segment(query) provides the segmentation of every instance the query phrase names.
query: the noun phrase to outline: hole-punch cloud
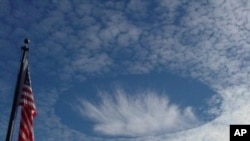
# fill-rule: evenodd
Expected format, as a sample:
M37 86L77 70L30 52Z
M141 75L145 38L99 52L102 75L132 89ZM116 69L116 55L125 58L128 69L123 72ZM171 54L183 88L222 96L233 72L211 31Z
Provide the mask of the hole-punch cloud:
M112 96L104 92L100 92L101 98L101 103L97 104L94 104L84 100L81 100L80 105L78 108L81 112L81 114L88 117L95 122L94 126L94 130L101 133L105 135L118 136L144 136L162 134L162 132L167 133L172 133L184 130L190 128L195 127L202 123L197 118L194 112L191 107L180 108L178 105L170 103L169 99L165 96L160 96L156 93L152 91L146 91L139 94L128 94L123 90L117 89Z

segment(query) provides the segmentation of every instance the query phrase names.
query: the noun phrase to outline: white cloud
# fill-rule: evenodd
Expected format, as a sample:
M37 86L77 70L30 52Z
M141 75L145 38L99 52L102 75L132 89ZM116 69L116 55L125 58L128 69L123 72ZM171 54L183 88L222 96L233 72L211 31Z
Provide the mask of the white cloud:
M144 0L144 2L141 0L137 0L135 1L130 1L127 6L127 8L133 12L134 12L141 15L145 15L147 7L147 4Z
M37 40L33 42L36 46L34 67L41 69L48 69L47 72L58 74L59 70L65 70L64 75L80 77L84 79L85 73L106 71L122 64L122 68L129 73L148 73L157 68L162 71L167 67L178 73L187 75L204 82L216 91L222 98L220 109L212 108L208 112L221 115L213 121L202 126L175 134L127 139L123 140L144 140L194 141L215 141L228 140L228 124L249 123L249 85L250 71L249 54L250 50L249 45L249 18L249 2L242 0L237 1L231 0L213 0L206 3L195 1L183 1L185 5L179 1L164 0L157 3L155 9L156 17L159 21L136 23L128 17L124 11L125 3L119 4L122 9L110 0L106 5L109 9L94 2L90 4L75 1L69 5L59 1L59 6L39 3L39 8L30 4L28 10L22 11L23 8L12 9L12 17L10 11L11 5L7 2L0 2L2 6L0 16L3 17L1 21L1 35L6 41L0 40L7 47L16 46L16 35L21 36L28 33L32 34ZM88 110L93 112L91 116L97 121L96 130L108 134L112 134L102 128L107 127L107 123L116 127L116 135L126 129L128 135L142 135L149 131L148 127L152 126L152 132L165 132L165 125L172 125L160 117L149 113L158 112L169 113L174 109L178 109L172 114L176 114L177 120L184 117L192 118L192 111L187 112L189 108L181 109L170 103L167 98L148 94L144 97L140 96L129 97L123 92L121 94L114 98L104 96L102 105L97 105L86 102L81 106L89 107ZM39 123L38 128L42 128L44 138L51 140L57 140L63 133L65 140L69 140L66 131L75 132L62 124L54 112L51 104L39 105L46 108L40 111L42 116L41 123L46 122L45 127ZM141 1L132 1L126 6L133 11L133 15L136 19L145 18L147 11L147 5ZM115 49L119 51L118 46L123 46L135 53L129 55L135 60L126 60L114 62L112 57L120 54L110 55L105 52L111 52ZM143 121L148 121L145 125L133 127L131 121L126 125L123 120L133 118L137 119L135 125ZM157 103L166 109L154 109L149 103ZM8 55L1 55L6 60L14 60ZM78 132L72 136L81 136L82 141L85 136ZM160 126L156 118L166 122ZM6 68L8 63L1 63L1 68ZM183 14L177 13L181 6ZM1 117L1 123L6 121L5 117ZM51 65L56 66L58 70L53 70ZM137 114L131 115L138 112L145 116L143 117ZM19 27L29 27L25 31ZM16 34L10 35L11 31L16 31ZM47 127L52 130L53 134L48 131ZM47 10L33 11L42 8ZM210 101L216 103L216 98ZM139 104L144 106L137 106L136 99ZM184 115L185 111L191 115ZM47 123L47 116L51 117ZM57 100L56 96L50 99ZM21 21L29 17L27 21ZM148 111L143 108L149 107ZM2 88L1 93L6 90ZM46 62L47 57L51 58ZM177 25L172 24L177 21ZM3 104L4 99L0 99ZM114 120L110 121L107 117ZM48 93L55 94L49 91Z
M103 71L108 71L104 69L109 67L108 66L112 64L112 60L107 54L103 53L96 56L92 56L88 54L80 54L72 64L72 69L77 69L75 70L76 72L78 71L90 73L98 72Z
M179 21L182 27L164 24L161 23L141 35L141 41L145 48L136 47L136 51L141 52L148 50L149 54L145 54L135 53L139 59L127 64L134 67L129 67L130 72L145 73L149 72L157 67L163 68L166 67L197 79L205 83L215 90L222 97L222 101L218 101L217 97L210 100L211 104L215 104L221 102L222 106L220 108L216 107L207 110L208 112L219 116L213 121L199 127L174 134L132 139L130 140L161 140L180 141L184 140L191 141L195 140L200 141L210 141L229 140L228 132L230 124L244 124L249 123L249 112L248 108L249 94L249 64L248 23L245 19L249 19L249 15L245 14L250 10L246 7L250 4L241 1L237 3L230 1L218 1L206 4L197 2L190 2L186 10L185 16ZM116 107L121 107L119 103L117 98L111 100L104 97L104 101L112 103L112 106L103 104L97 105L85 102L84 106L89 108L89 111L96 109L91 117L97 121L96 130L108 134L112 134L103 129L107 125L103 123L112 123L104 117L109 117L108 112L115 113L119 111ZM128 127L122 124L122 120L113 120L115 124L122 127L115 127L118 129ZM108 111L103 110L105 106L115 108ZM102 119L98 119L98 114L103 115ZM129 102L129 97L122 98ZM165 33L158 29L165 29ZM142 31L145 27L140 27ZM119 119L124 119L124 115ZM134 108L131 112L138 109ZM110 118L115 119L114 117Z
M191 107L187 107L182 109L175 104L170 103L168 98L165 96L159 96L154 92L146 91L139 94L129 94L124 91L120 89L117 89L114 94L114 97L108 96L109 94L101 92L101 104L95 104L82 100L80 106L78 107L82 115L88 117L97 123L94 126L94 130L101 133L106 135L119 136L142 136L155 135L165 133L171 133L183 130L190 128L195 127L201 123L197 118L194 113Z

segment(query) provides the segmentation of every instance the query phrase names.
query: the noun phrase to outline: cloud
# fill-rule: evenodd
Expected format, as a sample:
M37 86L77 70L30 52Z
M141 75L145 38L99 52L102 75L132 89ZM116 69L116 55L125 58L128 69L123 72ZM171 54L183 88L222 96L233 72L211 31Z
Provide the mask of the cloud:
M249 98L249 76L250 72L249 53L249 28L249 2L243 0L237 1L230 0L194 1L176 1L165 0L153 2L151 9L147 9L148 4L141 1L132 1L128 3L114 2L110 1L104 4L97 2L73 2L67 1L55 3L33 2L28 4L21 2L15 3L0 1L1 33L1 49L4 49L1 55L2 60L16 60L8 54L14 50L6 47L17 46L26 34L32 35L32 46L36 47L33 51L33 69L42 70L42 75L48 77L50 73L54 73L52 78L57 78L61 74L68 78L74 79L80 76L82 80L91 73L98 74L110 71L120 74L119 69L129 74L134 73L140 74L153 72L157 70L162 71L170 69L176 73L197 79L213 88L222 97L221 108L209 109L209 113L221 114L217 119L197 128L179 132L175 134L132 139L131 140L168 140L172 141L187 140L191 141L228 140L227 133L220 131L228 131L228 125L233 123L249 123ZM136 101L149 107L148 102L158 102L168 110L162 112L167 113L177 107L176 117L188 117L191 121L191 116L183 115L188 108L182 110L170 102L167 98L146 93L146 97L135 96L130 97L124 92L120 92L121 94L113 98L102 96L103 101L100 105L86 102L82 106L91 110L96 110L92 116L97 121L96 130L108 134L103 128L111 121L107 119L109 111L105 111L101 106L106 106L112 112L121 112L113 115L118 117L111 117L120 125L124 125L115 133L119 135L121 130L130 129L129 135L142 135L146 132L141 129L136 132L134 128L126 126L122 120L131 118L127 114L140 111L140 105L137 109L130 106L124 106L119 99L136 106ZM67 130L74 131L63 125L53 111L53 104L40 106L45 107L43 119L39 122L43 123L47 121L45 116L51 117L45 127L39 126L42 130L41 136L53 140L62 135L68 135ZM145 110L143 118L135 114L139 121L148 121L145 129L152 125L150 119L161 118L149 115L152 110ZM2 70L15 70L13 66L4 61L0 63ZM159 125L152 132L161 132L160 129L165 130L163 126ZM128 57L119 58L121 52L129 53ZM81 140L85 139L80 132L69 135L82 136ZM98 119L97 114L105 115L102 119ZM118 111L122 108L126 107L127 112ZM1 123L6 122L5 117L1 117ZM112 103L113 108L109 105L104 101ZM52 130L52 135L46 127ZM49 90L45 92L55 94ZM3 98L0 103L6 102ZM7 65L12 69L6 69ZM5 87L0 92L4 92ZM153 97L150 101L148 97ZM212 103L216 102L216 97Z
M76 72L77 71L86 72L97 72L101 70L105 71L104 67L105 68L109 68L107 67L112 64L112 61L107 54L103 53L96 56L90 56L89 54L78 56L77 57L75 61L73 61L72 66L73 68L77 68Z
M222 102L215 97L209 101L212 103L221 103L221 107L208 109L208 112L219 115L215 120L200 127L169 135L155 136L151 138L143 138L137 140L169 140L173 141L186 140L197 140L201 141L216 140L228 140L227 132L220 132L228 130L230 124L248 123L249 110L247 109L249 80L249 43L247 39L249 35L248 30L249 23L244 20L249 18L246 11L250 10L246 7L250 4L243 1L235 3L234 1L219 1L208 3L189 1L184 7L185 16L178 18L179 25L172 25L168 23L158 23L153 26L147 27L140 27L141 32L140 37L140 42L138 46L133 46L135 51L136 60L132 62L127 62L129 73L148 73L155 69L163 70L169 68L180 74L192 77L199 80L208 85L216 91L222 99ZM109 102L114 103L115 107L119 106L117 98L110 100L107 98L102 98L105 99L101 105L98 105L85 102L84 106L97 112L91 117L96 120L97 124L95 129L104 133L106 132L100 129L103 125L105 128L104 119L97 119L97 114L105 115L105 112L101 106L105 107L105 100ZM131 101L125 95L124 97L127 101ZM174 14L178 15L178 12Z
M136 0L138 1L131 1L127 4L127 8L126 11L128 11L132 13L136 13L138 14L133 14L133 16L137 16L137 18L146 16L147 10L149 4L148 2L144 2L140 0Z
M176 132L197 126L201 123L197 118L191 107L187 107L182 109L175 104L170 103L169 99L165 96L158 96L158 94L154 92L148 91L143 92L139 94L129 94L124 91L118 88L114 93L113 97L108 94L104 92L100 92L101 98L101 104L94 104L84 100L80 100L80 105L78 108L82 115L88 117L95 122L94 131L99 132L105 135L118 136L142 136L155 135L165 133L172 133Z

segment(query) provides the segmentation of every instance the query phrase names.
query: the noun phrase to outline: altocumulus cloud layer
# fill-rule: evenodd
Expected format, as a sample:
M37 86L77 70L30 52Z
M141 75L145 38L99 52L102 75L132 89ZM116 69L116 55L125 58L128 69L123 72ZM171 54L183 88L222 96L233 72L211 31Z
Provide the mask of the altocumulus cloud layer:
M0 31L1 44L12 46L17 46L10 43L19 43L18 37L32 35L34 42L33 46L38 46L37 51L33 53L34 58L31 62L35 73L39 68L40 73L52 78L56 78L55 82L63 81L69 85L74 80L84 81L88 77L114 72L118 74L142 74L170 69L181 75L189 76L206 84L216 91L222 98L221 108L209 112L221 114L214 120L201 126L176 133L170 133L178 129L171 128L171 123L164 122L168 127L156 123L157 127L149 128L154 120L159 119L166 120L161 117L155 117L149 114L158 110L166 114L171 113L177 117L174 122L183 126L187 129L183 124L178 122L183 118L192 122L196 121L195 116L189 107L181 109L170 103L167 98L145 93L145 97L130 97L125 93L118 91L116 97L112 98L104 96L101 104L94 104L84 100L79 109L90 112L86 115L98 123L94 126L94 130L111 135L109 131L102 129L108 125L118 126L116 135L122 135L120 131L129 130L128 135L141 137L113 139L113 140L154 141L164 140L173 141L215 141L228 140L228 124L245 124L250 122L249 116L250 110L249 76L250 70L249 54L250 50L249 41L249 33L250 25L249 20L250 2L243 0L184 1L159 0L152 2L132 1L128 2L104 1L66 1L38 2L32 2L28 5L21 2L1 2L0 23L1 33ZM53 100L43 99L37 103L44 113L37 120L37 130L41 131L36 134L43 140L112 140L99 138L89 137L62 124L60 118L56 116L53 107L62 90L55 90ZM130 113L139 112L144 113L144 117L133 116L138 119L137 124L143 121L148 121L148 124L130 127L133 123L126 121L130 119ZM5 71L7 63L13 67L15 58L10 56L8 62L1 62L0 68ZM162 109L155 108L148 105L149 101L153 103L158 102ZM51 91L43 91L39 89L37 93L50 97ZM146 137L142 135L151 132L162 133L161 135L151 135ZM7 118L3 116L1 120L1 127L6 127L3 122ZM7 52L11 52L11 49L0 46ZM0 91L8 91L9 87L5 88ZM45 58L50 61L40 61ZM112 118L111 112L116 112ZM5 99L7 95L0 95ZM131 110L131 105L136 107ZM65 85L59 85L58 89ZM148 106L148 110L142 109ZM106 118L114 119L112 121Z

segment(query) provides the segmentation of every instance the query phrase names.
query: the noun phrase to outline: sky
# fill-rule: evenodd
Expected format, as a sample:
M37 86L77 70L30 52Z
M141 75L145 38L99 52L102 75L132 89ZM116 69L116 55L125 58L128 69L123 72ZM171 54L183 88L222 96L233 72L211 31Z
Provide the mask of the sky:
M229 124L250 124L250 94L249 90L250 86L250 39L250 2L246 0L153 0L83 0L53 0L35 1L25 0L21 1L9 0L1 0L0 5L0 105L0 141L5 139L20 60L24 37L30 39L29 63L33 92L37 109L37 115L34 120L35 141L80 141L84 140L91 141L215 141L229 140ZM17 138L20 116L18 111L13 138Z

